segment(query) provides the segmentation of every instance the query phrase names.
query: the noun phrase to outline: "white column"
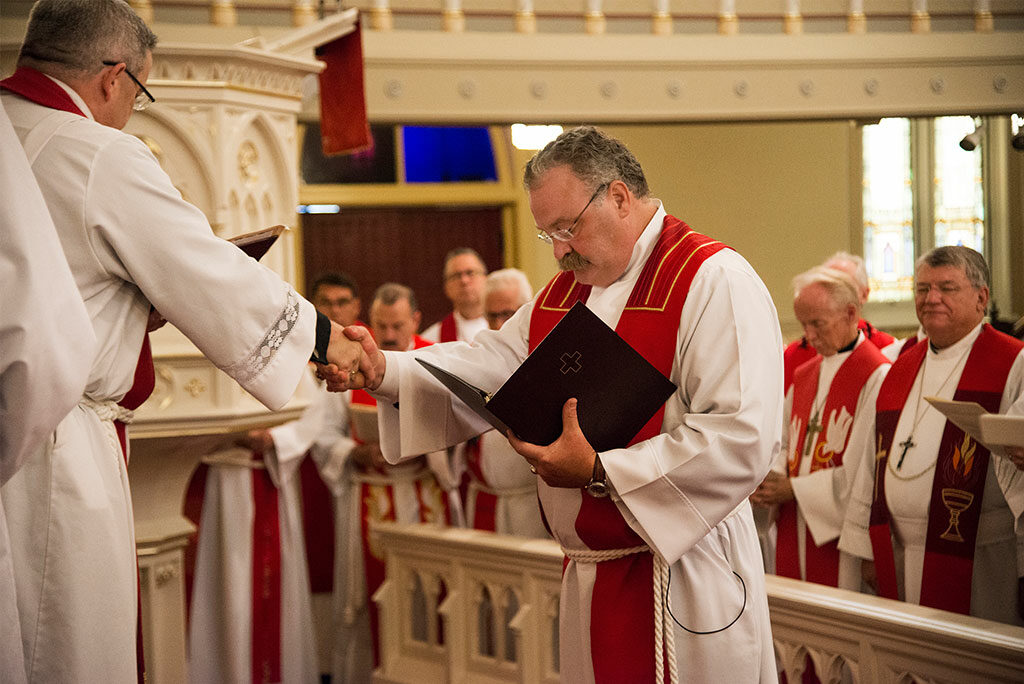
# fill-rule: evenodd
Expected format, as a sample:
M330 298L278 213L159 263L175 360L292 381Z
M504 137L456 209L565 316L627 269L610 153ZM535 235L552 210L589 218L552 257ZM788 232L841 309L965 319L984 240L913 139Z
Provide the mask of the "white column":
M373 4L369 11L370 27L375 30L384 31L390 31L393 27L393 16L389 4L389 0L373 0Z
M462 7L461 0L444 0L444 8L442 14L442 27L444 31L462 33L465 29L465 16Z
M718 33L724 35L734 35L738 33L738 19L735 10L735 0L721 0L718 18Z
M515 23L516 31L520 33L536 33L537 27L536 17L534 11L533 0L517 0L517 7L515 17Z
M847 31L850 33L862 34L866 33L866 19L863 7L863 0L850 0L847 22Z
M656 35L671 35L673 31L672 18L669 9L669 0L654 0L654 12L652 18L652 33Z
M799 0L786 0L786 8L783 20L783 26L785 34L798 34L802 33L802 18Z
M602 0L587 0L587 9L585 17L585 33L592 35L604 34L606 30L606 19L602 9Z
M233 0L213 0L210 7L210 11L211 23L216 26L235 26L237 23L237 16Z
M927 6L927 0L913 0L912 4L911 23L911 32L916 33L930 33L930 17Z
M994 23L991 11L991 4L990 0L976 0L974 12L975 20L975 32L992 32L994 29Z

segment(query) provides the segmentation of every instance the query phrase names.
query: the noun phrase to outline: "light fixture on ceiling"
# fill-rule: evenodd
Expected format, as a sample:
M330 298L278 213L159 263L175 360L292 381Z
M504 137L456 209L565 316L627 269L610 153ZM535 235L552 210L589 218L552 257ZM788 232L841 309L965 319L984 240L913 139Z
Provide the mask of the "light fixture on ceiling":
M966 151L974 151L980 143L984 126L984 122L978 122L974 131L964 136L964 138L959 142L959 146Z

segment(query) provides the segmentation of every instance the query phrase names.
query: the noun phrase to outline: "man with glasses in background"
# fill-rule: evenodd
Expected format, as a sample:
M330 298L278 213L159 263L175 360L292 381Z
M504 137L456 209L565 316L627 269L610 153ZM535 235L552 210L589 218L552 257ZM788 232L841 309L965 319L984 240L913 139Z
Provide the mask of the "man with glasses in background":
M686 682L777 681L760 549L747 497L764 478L780 448L782 379L781 334L769 291L742 256L671 217L651 194L639 162L622 143L589 126L565 132L528 162L524 178L534 219L563 271L498 329L479 333L472 344L446 343L408 353L379 352L367 334L359 336L378 379L367 383L379 399L383 456L393 462L461 441L490 427L467 411L413 359L423 357L491 393L503 383L575 302L583 302L678 387L652 420L626 444L597 454L580 430L573 398L562 409L563 434L548 446L528 444L510 436L511 445L539 474L538 493L545 518L568 559L563 574L560 608L560 670L577 682L655 682L672 672ZM359 387L361 376L338 387Z
M2 499L9 526L18 612L0 614L0 633L14 633L20 623L29 682L126 682L137 678L137 572L124 425L153 389L153 367L146 332L153 307L185 334L215 364L271 409L288 401L311 358L321 364L321 373L338 381L348 376L360 349L275 274L214 234L205 216L182 198L144 142L121 131L134 111L154 102L146 87L157 38L124 0L39 0L32 9L15 73L0 83L2 102L36 177L96 336L97 349L91 358L84 395L38 452L3 486ZM4 147L0 154L23 154Z
M1024 343L998 331L984 321L989 299L989 268L982 254L965 246L941 246L922 255L915 264L914 291L916 314L926 337L898 356L881 386L860 461L839 542L839 549L862 559L862 579L881 596L1011 624L1024 625L1024 536L1019 534L1024 513L1024 479L1001 450L992 451L959 428L929 402L929 398L977 402L990 413L1024 414Z
M483 313L483 292L487 269L478 253L471 248L462 247L451 250L445 257L443 269L444 291L446 296L452 303L453 311L444 318L425 329L421 335L425 339L432 342L465 341L472 341L477 333L487 328L487 323Z

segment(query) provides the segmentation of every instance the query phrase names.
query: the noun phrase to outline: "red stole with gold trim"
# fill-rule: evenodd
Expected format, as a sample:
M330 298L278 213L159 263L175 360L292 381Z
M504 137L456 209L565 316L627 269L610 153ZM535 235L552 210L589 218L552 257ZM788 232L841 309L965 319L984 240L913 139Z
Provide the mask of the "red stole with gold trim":
M948 420L940 441L929 506L929 518L923 567L920 604L969 615L974 555L990 452ZM923 340L898 358L883 383L876 406L876 437L875 488L869 528L881 597L897 599L898 595L890 515L885 494L885 474L898 421L928 349L928 340ZM1007 376L1024 343L999 332L986 323L970 351L953 400L977 402L989 412L998 412Z
M832 381L820 416L813 417L820 421L809 453L812 457L810 472L841 466L850 435L850 430L862 388L878 367L889 362L874 345L864 339L841 365ZM806 578L801 578L798 548L798 518L796 501L789 501L780 506L777 524L776 574L837 587L839 553L836 539L821 545L815 544L809 533L805 540L805 566ZM822 357L818 356L798 368L794 374L792 409L792 420L798 421L797 438L789 445L790 453L788 457L789 477L799 477L807 439L807 431L815 398L817 394ZM843 444L840 451L826 451L826 444ZM835 430L841 430L841 436L830 433ZM847 421L845 429L841 427L843 421ZM825 425L829 431L822 430Z
M670 375L676 352L676 342L681 312L694 276L705 260L727 246L694 231L681 221L667 215L653 251L645 263L616 327L616 332L666 377ZM654 606L652 585L653 555L645 553L598 563L593 595L600 598L591 604L591 655L597 684L631 681L654 681ZM612 499L591 497L580 489L581 507L575 523L576 532L590 549L620 549L643 545L643 541L627 524ZM539 295L530 320L529 351L533 350L576 301L586 301L592 287L575 282L572 272L563 272L556 276ZM660 432L664 414L664 405L633 438L629 445L651 438ZM645 663L643 672L637 670L637 663ZM621 608L626 605L632 606L628 613Z

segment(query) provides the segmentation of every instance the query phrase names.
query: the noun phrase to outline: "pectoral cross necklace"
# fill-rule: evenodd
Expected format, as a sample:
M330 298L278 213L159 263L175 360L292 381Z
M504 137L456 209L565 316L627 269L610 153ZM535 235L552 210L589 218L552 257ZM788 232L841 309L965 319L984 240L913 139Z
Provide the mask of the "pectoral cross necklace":
M805 444L802 456L806 457L812 452L818 435L822 432L823 428L820 419L824 401L827 399L827 393L818 405L813 408L812 415L808 422L805 434Z
M919 445L913 441L914 433L931 405L922 399L924 382L925 382L928 359L926 355L921 368L921 381L919 385L913 423L909 434L905 440L898 444L902 449L896 465L896 471L891 471L895 476L901 468L908 451L912 448ZM970 345L964 352L959 360L953 364L953 367L942 383L934 393L935 397L940 395L953 376L960 367L970 350ZM899 479L913 479L933 468L934 463L917 475ZM922 404L927 404L925 410L921 411Z

